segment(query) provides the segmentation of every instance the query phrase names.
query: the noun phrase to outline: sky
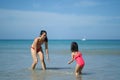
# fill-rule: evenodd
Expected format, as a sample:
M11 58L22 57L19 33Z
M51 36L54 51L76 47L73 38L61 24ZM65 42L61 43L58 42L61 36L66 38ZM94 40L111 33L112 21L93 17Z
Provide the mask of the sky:
M38 37L41 30L46 30L47 32L48 39L80 39L84 38L89 39L120 39L120 0L0 0L0 39L33 39L36 37Z

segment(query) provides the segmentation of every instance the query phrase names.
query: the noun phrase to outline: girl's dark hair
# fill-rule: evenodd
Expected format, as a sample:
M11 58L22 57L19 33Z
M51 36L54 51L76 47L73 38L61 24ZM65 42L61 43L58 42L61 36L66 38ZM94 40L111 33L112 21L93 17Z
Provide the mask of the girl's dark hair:
M44 41L47 42L48 42L47 33L45 30L41 30L40 35L40 36L44 33L46 33L46 37Z
M72 42L71 45L71 52L75 52L78 51L78 44L76 42Z

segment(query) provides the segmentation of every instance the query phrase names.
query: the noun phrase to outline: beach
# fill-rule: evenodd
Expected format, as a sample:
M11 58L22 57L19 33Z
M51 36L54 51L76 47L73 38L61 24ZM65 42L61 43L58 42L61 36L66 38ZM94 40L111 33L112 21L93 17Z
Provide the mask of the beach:
M44 71L41 69L40 60L38 63L35 69L36 70L31 70L30 67L32 63L32 59L30 49L31 45L33 40L0 40L0 80L116 80L120 79L120 63L119 65L120 57L120 40L87 40L83 41L79 40L49 40L48 42L49 48L50 62L47 62L45 57L45 61L47 69L48 70ZM72 41L76 41L77 42L79 46L79 50L82 52L84 60L85 60L85 66L83 69L82 74L78 77L77 78L74 74L74 69L76 64L75 62L69 65L67 63L70 58L71 58L70 45ZM44 51L44 46L42 46L43 48Z

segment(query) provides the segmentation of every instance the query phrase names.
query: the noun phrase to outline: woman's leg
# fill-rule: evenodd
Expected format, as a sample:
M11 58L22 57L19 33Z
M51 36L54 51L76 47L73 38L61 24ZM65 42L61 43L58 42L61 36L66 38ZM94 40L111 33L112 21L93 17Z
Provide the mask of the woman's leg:
M44 60L44 56L42 51L39 51L38 53L40 58L41 64L43 70L46 70L46 65Z
M35 69L35 67L38 61L37 58L37 56L34 50L31 49L31 53L33 61L33 62L31 66L32 69Z

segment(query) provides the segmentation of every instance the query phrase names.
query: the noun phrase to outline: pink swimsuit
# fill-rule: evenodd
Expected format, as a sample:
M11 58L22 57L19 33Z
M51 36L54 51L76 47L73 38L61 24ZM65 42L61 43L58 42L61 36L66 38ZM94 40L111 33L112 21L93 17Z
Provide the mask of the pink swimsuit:
M81 52L79 52L74 56L74 60L75 59L77 64L78 64L82 67L84 67L85 62L84 61L82 57L82 56Z

